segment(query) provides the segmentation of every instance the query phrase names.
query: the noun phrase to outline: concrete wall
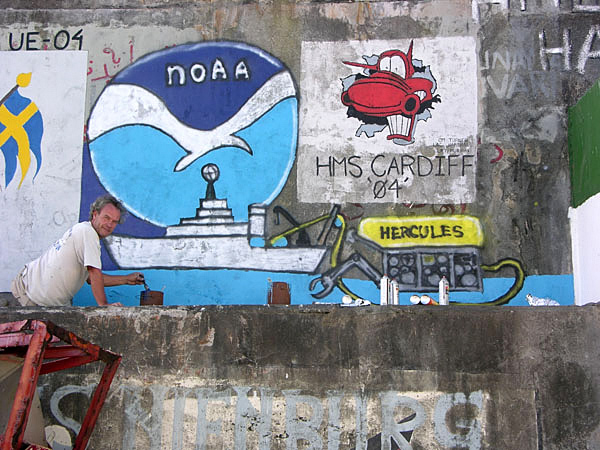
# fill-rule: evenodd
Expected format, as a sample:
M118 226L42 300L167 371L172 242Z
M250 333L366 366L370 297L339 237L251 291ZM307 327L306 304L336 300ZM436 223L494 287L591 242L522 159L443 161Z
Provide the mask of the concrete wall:
M570 193L565 113L599 77L599 7L592 2L434 2L12 2L0 10L1 99L17 85L19 105L34 104L43 120L27 129L29 149L1 135L0 291L6 291L19 268L56 240L71 224L86 218L90 200L105 190L120 195L132 214L104 247L103 269L114 272L142 269L152 289L166 289L165 308L0 310L1 322L30 318L46 318L125 356L92 442L92 448L409 448L580 449L598 446L596 307L522 308L527 293L572 305L574 298L568 218ZM372 114L356 114L350 108L367 66L392 52L395 70L404 63L416 69L408 84L428 103L418 114L412 135L404 139ZM408 304L411 294L435 293L440 274L451 277L450 301L508 306L345 308L331 305L234 308L235 304L264 305L271 281L288 282L293 304L338 303L344 293L378 302L377 278L386 270L401 282L401 303ZM85 370L43 378L39 387L48 420L74 430L81 420L81 404L100 372ZM109 299L131 306L139 305L139 287L109 289ZM225 198L232 211L232 224L198 227L206 213L223 212ZM154 90L157 101L133 115L131 106L140 99L131 85ZM375 106L398 91L373 91L369 101ZM216 199L201 205L215 171ZM76 305L94 304L86 287L74 300ZM148 125L159 134L141 135L126 125ZM219 140L205 134L225 123ZM29 85L19 81L20 73L32 73Z
M565 111L598 79L598 6L584 2L435 2L360 2L356 3L298 2L79 2L14 2L0 11L0 49L3 53L2 95L9 92L20 72L32 71L32 84L17 91L38 106L44 120L40 159L33 148L28 168L5 143L1 144L6 168L0 198L3 204L0 289L6 291L16 271L54 241L74 222L86 219L90 199L107 190L124 200L132 213L103 257L105 271L142 269L153 290L165 287L167 304L265 303L271 280L290 284L292 303L339 302L343 294L378 301L377 276L386 270L401 282L401 303L408 304L410 295L436 291L440 275L449 275L452 301L522 305L528 293L572 305L574 298L567 210L570 196ZM373 65L389 51L418 69L409 81L411 91L422 91L421 105L411 137L403 138L384 122L398 111L388 104L384 115L352 112L363 86L356 82L369 72L356 64ZM116 133L103 133L112 126L124 125L120 103L111 104L109 90L128 83L147 88L160 77L164 85L155 89L161 111L171 113L188 129L169 129L164 114L140 113L135 123L152 125L158 134L140 136L138 127L120 127ZM223 227L203 228L204 238L198 239L199 228L168 228L194 216L208 186L200 170L208 164L216 164L221 176L212 186L232 211L236 240L218 238ZM187 84L171 99L165 66L167 60L188 74ZM254 109L241 107L265 79L277 72L283 81L253 103ZM234 139L197 137L235 115ZM137 305L139 289L110 289L110 300ZM87 64L55 60L54 53L87 52ZM182 160L194 146L181 139L190 129L190 142L213 143ZM54 102L51 96L61 85L76 95ZM94 304L89 289L74 298L77 305ZM394 93L375 90L371 95L371 107ZM204 205L204 213L222 212L222 202ZM36 53L46 54L41 63L24 63ZM67 132L65 126L83 127L88 133ZM331 278L335 287L316 296ZM255 83L249 92L243 80ZM85 98L78 87L86 83Z
M569 307L377 307L347 308L331 305L299 306L224 306L184 307L28 309L17 311L0 307L0 322L42 317L124 356L90 442L90 449L172 448L285 449L432 449L465 448L474 449L567 450L596 448L600 444L598 399L599 373L598 328L599 312L597 306ZM41 376L38 387L47 422L78 430L90 391L100 378L100 365Z

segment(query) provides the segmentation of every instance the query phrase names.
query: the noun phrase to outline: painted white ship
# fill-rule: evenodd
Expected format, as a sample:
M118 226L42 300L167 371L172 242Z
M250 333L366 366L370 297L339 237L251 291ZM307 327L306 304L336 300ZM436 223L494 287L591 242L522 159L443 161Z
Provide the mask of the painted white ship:
M203 174L209 183L205 199L201 199L195 217L181 219L179 224L167 227L165 236L158 238L147 238L113 234L104 239L106 247L111 257L121 269L223 269L254 270L278 272L315 273L327 250L327 246L293 247L272 247L252 246L252 242L265 243L266 205L253 204L249 206L248 222L235 222L226 199L215 199L213 184L218 177L218 168L211 164L209 170L203 170ZM207 178L211 172L213 178Z

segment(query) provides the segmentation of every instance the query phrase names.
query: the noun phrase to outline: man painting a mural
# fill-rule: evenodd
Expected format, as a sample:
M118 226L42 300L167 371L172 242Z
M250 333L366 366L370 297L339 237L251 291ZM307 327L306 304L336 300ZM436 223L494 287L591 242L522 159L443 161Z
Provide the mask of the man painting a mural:
M90 220L78 223L71 228L54 244L39 257L26 265L11 283L11 289L14 299L9 302L9 306L64 306L71 305L73 296L78 292L86 281L90 284L94 298L99 306L122 306L119 302L108 304L104 287L128 284L133 285L145 284L143 273L135 272L124 275L108 275L102 273L100 239L109 236L118 224L122 222L122 214L125 210L119 201L107 194L96 199L90 207Z

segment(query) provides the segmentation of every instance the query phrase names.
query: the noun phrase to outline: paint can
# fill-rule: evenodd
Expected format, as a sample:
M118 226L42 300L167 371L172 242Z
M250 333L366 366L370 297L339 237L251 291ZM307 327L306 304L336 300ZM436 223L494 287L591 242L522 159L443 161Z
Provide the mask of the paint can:
M393 279L392 279L390 284L391 298L391 304L394 305L398 305L399 303L399 284L397 280Z
M267 301L269 305L277 304L284 305L290 305L290 289L288 283L284 282L271 282L269 286Z
M163 305L164 294L162 291L148 290L144 290L140 292L140 306L153 305Z
M439 284L439 305L449 305L449 283L445 276L443 276L440 281Z
M390 287L390 281L389 277L385 274L381 277L380 284L380 305L388 305L389 301Z

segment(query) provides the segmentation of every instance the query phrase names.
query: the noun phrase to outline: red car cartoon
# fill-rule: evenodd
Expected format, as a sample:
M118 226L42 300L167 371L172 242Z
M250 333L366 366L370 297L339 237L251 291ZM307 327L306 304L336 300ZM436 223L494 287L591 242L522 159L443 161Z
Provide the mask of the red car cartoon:
M354 74L352 83L342 92L341 99L342 103L348 107L348 117L354 117L368 124L380 125L382 130L387 124L390 130L387 140L402 140L405 145L413 141L413 134L419 115L433 108L432 103L441 101L439 95L433 96L436 86L435 80L427 69L420 65L415 67L412 56L413 43L411 42L407 53L397 50L389 50L380 54L376 64L367 64L345 61L346 65L363 68L369 70L369 76ZM428 114L423 120L431 116Z

